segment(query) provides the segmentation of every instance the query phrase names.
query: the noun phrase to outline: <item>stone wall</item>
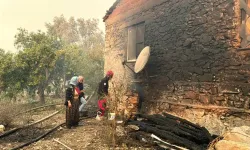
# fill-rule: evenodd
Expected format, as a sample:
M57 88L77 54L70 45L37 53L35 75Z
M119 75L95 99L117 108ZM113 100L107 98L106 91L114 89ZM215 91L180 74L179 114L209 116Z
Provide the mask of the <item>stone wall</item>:
M249 92L250 86L249 81L249 70L250 64L248 55L235 50L240 47L239 29L240 27L240 13L239 0L146 0L141 0L137 1L131 0L121 0L121 2L105 22L106 26L105 61L105 70L113 69L115 73L112 86L113 90L117 84L127 85L124 87L129 87L134 74L127 67L122 65L122 61L126 58L126 54L128 35L128 27L137 23L145 21L145 46L151 46L151 54L150 59L145 69L148 75L141 73L145 94L143 108L164 111L169 105L163 101L170 101L183 103L208 105L209 104L242 108L249 109ZM134 65L130 63L130 68Z

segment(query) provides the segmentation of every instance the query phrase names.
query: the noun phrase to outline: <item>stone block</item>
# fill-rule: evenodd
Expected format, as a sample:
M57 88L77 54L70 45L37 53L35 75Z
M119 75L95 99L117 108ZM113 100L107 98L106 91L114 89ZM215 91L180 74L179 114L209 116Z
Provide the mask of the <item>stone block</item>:
M230 107L234 107L234 101L230 100L229 99L228 104Z
M212 86L211 89L211 94L213 95L217 95L218 93L218 87L216 87Z
M123 96L122 100L125 101L128 99L128 96Z
M4 125L0 125L0 133L5 131L5 126Z
M236 97L234 96L236 95L231 94L229 96L228 94L228 99L232 101L237 101Z
M199 109L194 110L192 111L195 117L198 118L202 118L205 114L205 110Z
M242 102L234 102L234 106L238 108L243 108L244 107L244 103Z
M250 99L248 98L246 98L244 106L245 109L249 109L250 105Z
M198 98L198 94L196 92L192 91L189 91L185 93L184 98L185 99L197 99Z
M183 46L188 47L190 48L192 44L195 40L196 39L191 38L187 38L184 43Z
M236 86L228 84L227 85L225 84L219 87L219 92L225 94L239 94L240 93L240 89Z
M130 97L128 100L129 103L133 104L137 104L138 102L138 97Z
M223 96L218 96L214 99L217 101L225 101L225 97Z
M190 73L194 73L200 75L204 74L203 73L203 70L201 68L195 67L189 67L187 68Z
M213 75L211 74L203 74L205 75L200 75L198 78L199 81L202 82L212 82L213 80Z
M200 102L202 102L204 104L210 104L210 97L207 95L200 95L199 98Z
M170 107L168 103L161 103L159 106L159 110L161 111L165 111L169 109Z
M180 100L182 104L193 104L193 100L191 99L182 99Z

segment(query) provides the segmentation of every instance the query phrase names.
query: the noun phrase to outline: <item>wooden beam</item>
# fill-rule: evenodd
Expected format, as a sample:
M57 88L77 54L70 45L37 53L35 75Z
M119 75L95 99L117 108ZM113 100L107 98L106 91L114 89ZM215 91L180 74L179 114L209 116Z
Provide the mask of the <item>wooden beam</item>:
M61 103L56 103L58 104L53 104L45 105L33 108L20 113L14 115L13 117L15 117L28 112L39 109L52 106L61 105L63 104Z
M37 121L30 124L28 124L24 126L23 127L23 128L31 126L46 120L54 116L59 113L59 112L63 110L62 108L61 110L57 111L50 115L45 117L46 118L43 118Z
M53 138L54 141L62 145L69 150L74 150L72 149L63 143L58 140L54 139Z
M188 107L196 109L215 110L213 109L225 110L229 110L235 112L237 112L250 113L250 110L243 109L231 107L216 106L212 105L200 105L188 104L184 104L170 101L166 100L160 100L152 101L152 100L148 102L157 102L168 103L168 104L181 106Z

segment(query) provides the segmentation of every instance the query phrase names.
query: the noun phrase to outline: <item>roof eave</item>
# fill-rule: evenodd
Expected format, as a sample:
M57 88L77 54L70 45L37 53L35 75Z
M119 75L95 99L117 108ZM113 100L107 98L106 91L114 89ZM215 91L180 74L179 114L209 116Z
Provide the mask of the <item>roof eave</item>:
M121 0L116 0L113 5L108 9L110 10L107 10L105 16L103 18L103 22L105 22L115 9Z

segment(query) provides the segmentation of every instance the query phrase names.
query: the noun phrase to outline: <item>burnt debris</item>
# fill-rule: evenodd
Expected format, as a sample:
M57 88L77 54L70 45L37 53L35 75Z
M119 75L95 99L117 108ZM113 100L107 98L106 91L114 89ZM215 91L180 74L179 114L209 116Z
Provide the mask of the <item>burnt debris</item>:
M142 131L146 133L153 134L157 136L163 140L171 144L178 146L184 147L190 149L199 150L206 149L209 144L214 138L205 127L202 127L186 120L166 113L162 114L164 115L156 114L152 115L138 114L134 120L130 120L126 123L129 125L133 125L138 127L139 129L138 131L131 133L135 136L136 132L141 135Z

